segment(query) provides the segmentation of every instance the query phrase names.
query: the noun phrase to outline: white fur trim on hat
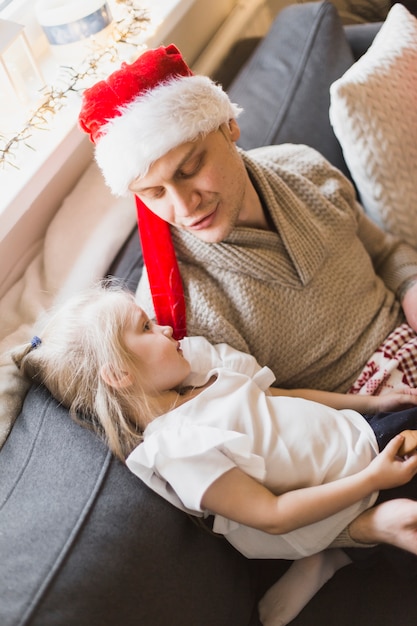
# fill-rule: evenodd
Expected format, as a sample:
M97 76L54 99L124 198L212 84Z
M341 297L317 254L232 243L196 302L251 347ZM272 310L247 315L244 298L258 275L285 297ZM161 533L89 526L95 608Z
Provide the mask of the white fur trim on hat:
M126 194L130 183L137 178L145 175L152 163L175 147L210 133L239 115L241 109L230 101L228 96L221 87L206 76L194 76L177 77L159 85L134 100L120 109L121 115L114 117L102 129L103 135L98 139L95 150L95 157L107 184L115 195L121 196Z

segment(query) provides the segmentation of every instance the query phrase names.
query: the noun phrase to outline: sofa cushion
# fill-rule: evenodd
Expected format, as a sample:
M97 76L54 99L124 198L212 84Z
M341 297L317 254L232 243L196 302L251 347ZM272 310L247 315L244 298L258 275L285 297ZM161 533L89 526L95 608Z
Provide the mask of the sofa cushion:
M416 169L417 159L417 19L401 4L395 4L368 51L339 79L331 87L331 99L330 118L359 193L361 202L372 219L388 231L400 236L413 245L417 247L417 209L416 205L417 187Z
M314 2L300 5L296 4L287 7L279 13L270 30L228 89L231 99L243 107L244 111L239 118L241 136L238 143L244 150L264 145L283 143L304 143L317 149L336 166L349 176L339 144L329 123L328 110L330 101L329 88L332 82L342 75L354 61L353 55L344 33L342 22L334 5L327 2Z

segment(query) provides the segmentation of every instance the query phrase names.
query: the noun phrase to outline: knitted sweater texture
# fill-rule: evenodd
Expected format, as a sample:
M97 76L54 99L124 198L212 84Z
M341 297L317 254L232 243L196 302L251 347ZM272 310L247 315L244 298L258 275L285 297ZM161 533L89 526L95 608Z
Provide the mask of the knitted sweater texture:
M403 281L417 273L417 251L379 229L364 213L357 201L352 184L316 151L305 146L285 144L240 152L247 170L276 229L268 231L238 226L223 243L207 244L188 233L172 227L172 234L182 277L187 307L187 335L204 335L213 343L227 342L237 349L251 353L263 365L269 365L276 377L276 385L289 388L310 387L344 392L348 390L369 358L392 330L405 320L395 292ZM153 312L145 271L137 291L138 302L148 311Z

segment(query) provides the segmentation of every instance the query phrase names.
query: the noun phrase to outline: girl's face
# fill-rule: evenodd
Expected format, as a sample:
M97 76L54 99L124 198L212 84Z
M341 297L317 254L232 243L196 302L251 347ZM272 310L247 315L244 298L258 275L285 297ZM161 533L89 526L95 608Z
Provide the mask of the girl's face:
M183 356L179 342L172 337L172 328L168 326L160 326L151 321L143 310L134 304L134 311L126 327L123 335L126 346L136 357L136 371L144 391L150 395L158 395L166 391L172 390L181 385L190 372L190 364Z

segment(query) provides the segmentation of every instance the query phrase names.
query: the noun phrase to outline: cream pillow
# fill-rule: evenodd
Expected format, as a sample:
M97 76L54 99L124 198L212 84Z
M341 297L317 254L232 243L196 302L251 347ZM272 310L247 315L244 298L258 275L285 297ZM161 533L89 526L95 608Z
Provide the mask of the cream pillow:
M331 85L330 121L343 150L345 159L358 190L362 204L369 215L386 230L400 236L417 248L417 19L401 4L394 4L369 50L339 79Z

